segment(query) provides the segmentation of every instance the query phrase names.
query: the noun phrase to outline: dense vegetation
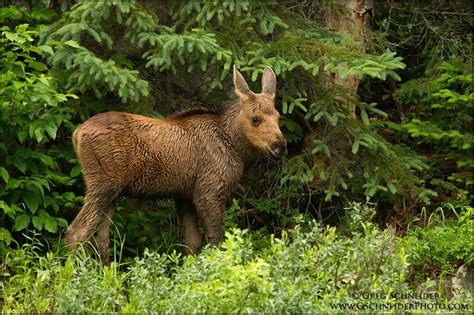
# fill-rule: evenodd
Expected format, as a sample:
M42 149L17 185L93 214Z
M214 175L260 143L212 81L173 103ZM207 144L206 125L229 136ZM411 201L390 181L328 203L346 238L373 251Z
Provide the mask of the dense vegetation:
M326 312L362 302L354 311L381 311L372 307L429 303L436 308L420 311L472 311L473 214L472 201L472 107L472 7L466 2L435 1L428 5L414 1L401 5L379 2L372 9L371 29L361 34L337 28L351 14L344 2L320 1L207 1L163 2L133 1L7 1L1 9L0 148L0 309L23 312L144 311L168 312ZM82 205L84 189L79 166L70 142L73 129L95 113L113 110L133 112L159 118L185 108L198 106L214 108L229 98L232 87L230 69L235 63L256 92L263 67L272 66L278 78L276 106L282 114L281 127L289 144L289 156L279 163L260 156L249 166L241 184L243 188L234 195L225 217L226 240L219 249L207 248L198 256L185 256L177 238L174 205L168 201L118 200L113 231L113 264L104 268L89 249L68 257L61 236ZM422 292L436 292L429 300L400 295ZM354 88L340 83L351 77L357 82Z

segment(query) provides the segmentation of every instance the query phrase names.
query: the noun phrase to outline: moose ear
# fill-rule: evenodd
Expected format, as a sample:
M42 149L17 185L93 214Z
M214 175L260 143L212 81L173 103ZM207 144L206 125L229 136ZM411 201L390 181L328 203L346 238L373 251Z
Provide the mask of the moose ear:
M247 83L242 75L237 69L235 65L234 64L233 71L233 78L235 90L236 94L240 97L248 96L251 92L249 88Z
M265 68L262 79L262 93L264 93L274 98L276 93L276 85L277 83L275 74L271 68L269 67L265 67Z

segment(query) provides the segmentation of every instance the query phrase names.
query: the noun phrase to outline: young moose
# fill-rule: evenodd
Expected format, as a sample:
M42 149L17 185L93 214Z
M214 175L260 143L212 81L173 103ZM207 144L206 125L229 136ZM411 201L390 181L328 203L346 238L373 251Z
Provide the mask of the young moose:
M286 142L279 128L279 114L275 108L276 76L270 68L265 68L262 80L262 92L258 94L252 92L241 74L234 66L233 77L237 99L229 104L221 114L201 109L193 109L181 112L167 119L157 119L121 112L109 112L96 115L79 126L73 134L73 144L82 167L86 186L86 193L83 207L66 232L66 243L70 251L93 236L102 259L107 264L109 256L109 229L114 210L114 200L120 195L136 197L174 197L181 227L181 236L190 253L199 252L202 239L198 227L198 218L202 221L207 242L216 246L223 238L223 216L230 194L242 175L245 162L258 150L278 159L287 153Z

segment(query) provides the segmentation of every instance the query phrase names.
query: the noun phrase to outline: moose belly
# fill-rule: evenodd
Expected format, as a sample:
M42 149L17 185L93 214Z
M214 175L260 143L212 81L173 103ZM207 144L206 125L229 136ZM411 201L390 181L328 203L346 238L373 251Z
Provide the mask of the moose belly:
M194 173L195 169L193 161L189 161L185 164L183 160L180 167L174 165L166 165L166 163L152 163L153 166L139 171L128 184L123 191L124 194L132 197L141 198L154 198L163 197L186 196L191 196L194 183Z

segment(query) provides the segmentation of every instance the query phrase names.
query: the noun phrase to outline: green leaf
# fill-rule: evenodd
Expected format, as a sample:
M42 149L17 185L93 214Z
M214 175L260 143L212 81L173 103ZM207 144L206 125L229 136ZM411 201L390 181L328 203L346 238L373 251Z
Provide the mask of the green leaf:
M397 192L397 190L395 186L390 182L388 184L387 182L387 187L392 194L396 194Z
M36 128L34 132L35 138L38 143L42 143L41 142L44 138L44 131L42 127L37 127L39 128Z
M20 142L21 143L23 143L27 136L28 136L28 132L25 130L22 130L18 131L17 135Z
M40 94L37 96L47 104L49 105L53 105L52 99L50 95L44 94Z
M315 121L319 121L323 116L326 112L324 111L322 111L317 114L315 116L313 120Z
M7 170L3 167L0 167L0 177L4 180L5 184L7 184L9 180L9 174Z
M16 218L14 223L13 228L14 231L18 231L23 230L27 228L29 224L31 219L29 215L25 214L21 214L23 215L20 215Z
M42 186L39 182L32 180L26 184L26 189L27 189L35 194L40 194L42 200L44 197L44 190Z
M329 158L331 157L331 153L328 146L324 144L323 146L323 150L326 156Z
M38 71L44 71L48 70L47 66L44 63L36 61L32 61L34 62L30 62L29 65L30 67Z
M24 78L25 76L25 72L24 65L23 63L19 64L15 63L16 64L11 64L11 70L17 77Z
M317 65L313 67L312 74L314 76L318 75L319 71L319 66Z
M44 222L43 217L39 216L34 216L32 219L33 225L37 230L41 231L43 228L43 224Z
M45 45L40 45L42 46L38 46L38 48L47 53L51 55L54 55L54 52L51 46Z
M67 40L69 41L64 42L64 46L65 45L75 48L81 48L81 47L77 42L72 40Z
M384 122L387 126L388 128L399 131L402 130L402 129L399 124L394 123L390 121L386 121L388 122Z
M0 200L0 209L3 209L3 212L11 217L12 217L13 214L14 216L15 211L13 210L12 212L12 210L6 202L2 200Z
M41 162L47 166L53 166L54 164L54 160L50 156L43 154L41 154L40 157Z
M18 155L16 155L14 160L14 164L18 169L19 170L23 173L25 173L26 169L26 163L23 158L22 158Z
M68 222L63 218L61 218L57 217L56 220L59 226L67 228L66 227L68 226Z
M78 164L76 165L71 169L70 173L70 177L77 177L81 172L81 166Z
M13 41L18 41L20 37L17 33L6 31L4 31L3 34L8 40Z
M370 124L370 122L366 111L364 110L366 109L362 109L361 112L360 117L361 115L362 122L363 120L364 125L369 126Z
M57 134L58 127L53 123L55 122L51 122L45 129L48 134L51 138L51 139L55 139Z
M337 124L337 122L338 120L336 115L330 115L328 118L328 120L332 126L336 126Z
M356 140L353 145L352 148L352 152L353 154L357 154L357 153L359 149L360 141L358 140Z
M4 228L0 228L0 242L4 242L7 246L9 246L13 240L11 233L6 229Z
M56 219L51 217L46 218L48 219L44 219L44 227L48 232L55 233L57 232L57 227L58 225Z
M283 114L287 114L288 112L288 104L286 100L284 100L282 104L282 110Z
M39 198L34 194L29 192L25 192L23 196L23 199L27 206L30 210L33 214L34 213L37 211L39 204Z

